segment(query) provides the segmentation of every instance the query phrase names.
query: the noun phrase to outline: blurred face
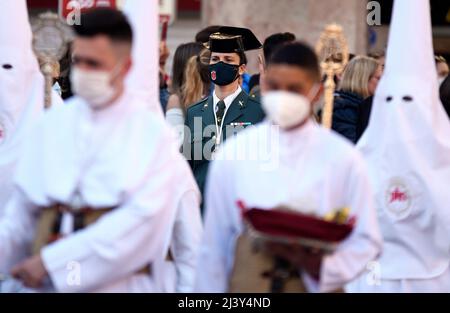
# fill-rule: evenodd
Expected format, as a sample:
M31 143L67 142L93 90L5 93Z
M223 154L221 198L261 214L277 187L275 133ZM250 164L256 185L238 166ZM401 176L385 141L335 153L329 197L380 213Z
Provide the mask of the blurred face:
M382 75L382 68L380 65L375 72L371 77L369 81L368 88L368 89L370 96L373 96L375 93L377 87Z
M265 90L269 92L270 91L285 91L305 96L306 97L310 96L314 86L316 85L316 81L312 77L311 73L297 66L286 65L282 64L277 64L275 65L269 65L267 69L265 81ZM312 103L317 99L310 99Z
M269 119L275 124L287 131L299 128L307 122L311 116L313 111L313 106L320 96L317 81L312 73L297 66L278 64L273 64L268 66L264 79L261 80L263 93L262 105Z
M449 74L449 67L447 63L443 62L438 62L436 66L437 68L438 75L440 78L445 77L447 77Z
M114 77L111 77L111 86L116 87L121 87L128 72L131 66L131 56L126 52L127 48L121 45L113 44L109 38L105 36L100 35L92 38L79 37L75 39L73 46L73 54L72 58L73 62L73 66L81 70L88 71L99 71L112 73Z

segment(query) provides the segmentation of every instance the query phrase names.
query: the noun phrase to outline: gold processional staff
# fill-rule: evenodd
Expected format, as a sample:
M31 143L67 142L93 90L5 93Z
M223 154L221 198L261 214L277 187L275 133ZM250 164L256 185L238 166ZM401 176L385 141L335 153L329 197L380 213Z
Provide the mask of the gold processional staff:
M334 101L334 93L336 88L335 79L336 76L342 73L349 59L349 51L347 42L342 27L336 24L332 24L325 27L325 29L320 37L316 47L316 52L319 58L320 65L322 72L326 77L324 86L325 90L324 95L324 106L322 110L322 125L325 127L330 129L332 126L332 121Z

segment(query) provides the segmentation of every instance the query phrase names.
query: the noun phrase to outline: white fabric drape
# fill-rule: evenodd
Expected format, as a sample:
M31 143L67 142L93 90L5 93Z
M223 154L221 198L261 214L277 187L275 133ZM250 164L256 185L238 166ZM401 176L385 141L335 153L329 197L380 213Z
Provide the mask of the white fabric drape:
M429 0L395 0L389 38L385 71L376 92L369 125L358 146L368 163L371 182L375 190L376 204L381 230L385 241L383 254L379 260L381 283L393 280L404 281L408 279L425 282L423 291L429 291L426 286L431 286L426 280L437 279L448 271L450 259L450 211L448 207L450 196L447 186L450 181L450 125L439 99L437 78L433 53L432 34ZM434 284L434 291L449 292L448 283L439 287Z

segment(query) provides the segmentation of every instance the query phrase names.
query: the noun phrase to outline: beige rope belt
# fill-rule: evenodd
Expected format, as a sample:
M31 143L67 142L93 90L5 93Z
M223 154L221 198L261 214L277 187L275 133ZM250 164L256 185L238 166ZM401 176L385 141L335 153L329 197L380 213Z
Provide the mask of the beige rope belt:
M75 210L69 206L61 204L56 204L51 206L41 208L41 214L39 218L37 231L33 247L33 254L38 254L44 247L61 239L63 236L60 232L62 218L63 214L68 213L74 217L74 232L81 230L98 221L103 215L109 213L117 207L94 209L87 207ZM152 267L150 263L135 273L138 274L145 274L152 275ZM174 261L169 250L166 260Z
M229 285L228 292L233 293L307 293L308 291L302 280L299 269L292 266L288 263L274 258L268 254L264 247L252 238L247 232L237 238L235 253L235 260ZM333 292L336 293L343 293L342 288Z

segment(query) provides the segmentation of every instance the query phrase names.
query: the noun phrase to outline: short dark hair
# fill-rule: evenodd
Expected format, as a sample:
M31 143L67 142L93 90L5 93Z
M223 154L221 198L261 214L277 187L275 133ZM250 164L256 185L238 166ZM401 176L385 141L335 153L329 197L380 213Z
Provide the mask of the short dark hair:
M263 45L263 48L265 60L269 60L275 50L280 46L287 43L292 42L296 40L296 36L294 34L287 32L283 33L277 33L272 35L267 38L266 39Z
M81 15L81 23L78 25L74 25L74 30L77 36L84 37L94 37L98 35L104 35L113 41L118 42L122 42L131 44L133 40L133 32L130 24L124 14L118 10L106 8L100 8L87 11Z
M238 51L237 54L239 55L240 59L240 65L247 65L248 61L247 57L245 52L241 51Z
M291 65L299 67L308 71L312 74L317 81L321 80L320 79L320 71L318 58L315 52L307 44L300 42L291 42L293 43L288 43L281 46L273 53L272 57L268 60L268 65L283 64Z

